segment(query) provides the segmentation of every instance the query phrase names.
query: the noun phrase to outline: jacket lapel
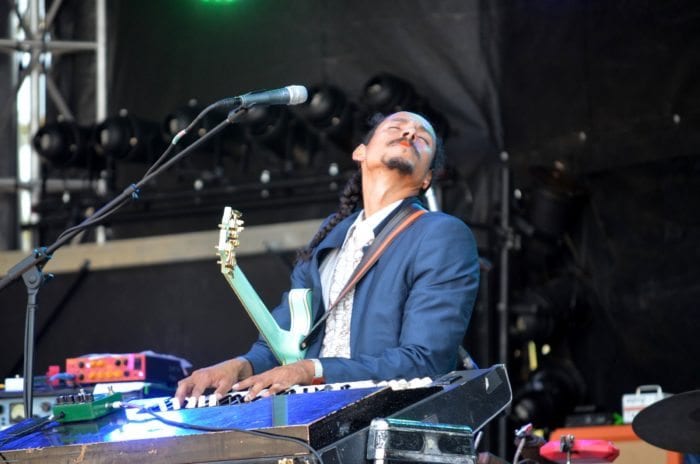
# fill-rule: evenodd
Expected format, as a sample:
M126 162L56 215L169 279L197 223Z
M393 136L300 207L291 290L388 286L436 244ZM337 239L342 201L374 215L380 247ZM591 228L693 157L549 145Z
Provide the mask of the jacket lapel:
M359 212L355 212L337 224L319 244L312 255L309 270L311 280L310 285L312 289L312 315L314 322L318 320L325 311L325 304L323 300L321 284L320 269L320 265L331 250L342 247L346 235L348 230L355 220ZM307 356L317 354L320 349L320 343L312 343L309 349ZM322 340L325 327L322 327L318 334L315 336L315 340Z

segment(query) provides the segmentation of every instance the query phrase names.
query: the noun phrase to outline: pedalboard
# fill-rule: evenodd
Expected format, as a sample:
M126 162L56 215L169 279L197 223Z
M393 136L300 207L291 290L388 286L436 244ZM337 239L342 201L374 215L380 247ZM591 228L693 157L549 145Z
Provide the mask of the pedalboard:
M80 421L93 420L106 415L117 410L112 406L116 402L120 402L122 398L122 393L114 393L103 395L95 395L82 391L76 394L63 395L56 397L56 403L53 407L53 416L60 422L76 422Z

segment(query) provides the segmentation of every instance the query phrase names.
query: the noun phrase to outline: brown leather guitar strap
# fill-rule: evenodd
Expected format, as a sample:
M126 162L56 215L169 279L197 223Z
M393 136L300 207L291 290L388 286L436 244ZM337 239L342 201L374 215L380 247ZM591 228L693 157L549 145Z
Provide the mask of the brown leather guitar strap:
M400 209L381 231L365 252L360 262L354 270L352 274L334 302L329 306L322 317L314 324L309 333L300 344L300 349L307 349L309 342L337 305L354 287L357 283L376 262L390 244L398 235L412 224L417 219L428 211L414 203L407 203Z

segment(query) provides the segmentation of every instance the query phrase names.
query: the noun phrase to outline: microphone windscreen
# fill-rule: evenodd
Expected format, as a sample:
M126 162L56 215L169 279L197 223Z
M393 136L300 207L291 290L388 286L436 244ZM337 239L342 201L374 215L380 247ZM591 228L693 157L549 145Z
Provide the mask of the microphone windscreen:
M295 105L300 104L306 102L308 96L308 92L305 86L298 85L291 85L286 87L289 93L289 105Z

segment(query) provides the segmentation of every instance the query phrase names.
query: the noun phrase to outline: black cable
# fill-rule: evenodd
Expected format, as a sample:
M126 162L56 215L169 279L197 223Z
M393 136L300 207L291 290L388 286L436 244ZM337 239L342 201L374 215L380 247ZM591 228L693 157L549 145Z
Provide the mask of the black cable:
M227 106L236 103L238 97L236 97L223 99L211 104L201 111L187 127L176 134L171 141L170 145L166 150L153 164L147 171L143 177L146 177L164 162L171 149L173 149L181 139L195 127L208 113L217 108Z
M68 234L74 231L79 230L86 229L95 224L110 216L130 201L129 197L109 210L93 216L89 218L85 221L75 226L69 228L65 230L58 236L57 240L59 240Z
M228 431L239 432L270 439L292 442L300 445L307 449L315 458L319 464L323 464L323 460L319 453L314 448L304 441L297 438L278 435L272 433L255 430L248 430L231 427L212 427L169 420L147 409L140 410L149 414L159 421L167 425L182 428L203 431L215 432ZM131 407L127 405L125 407Z
M14 440L39 430L47 424L63 417L64 413L62 413L58 418L51 415L46 417L38 418L34 417L23 421L4 430L0 433L3 437L0 441L0 447ZM13 434L13 429L16 430Z
M149 168L144 175L144 177L148 175L159 166L163 163L172 149L174 149L177 142L174 137L168 147L153 164Z

